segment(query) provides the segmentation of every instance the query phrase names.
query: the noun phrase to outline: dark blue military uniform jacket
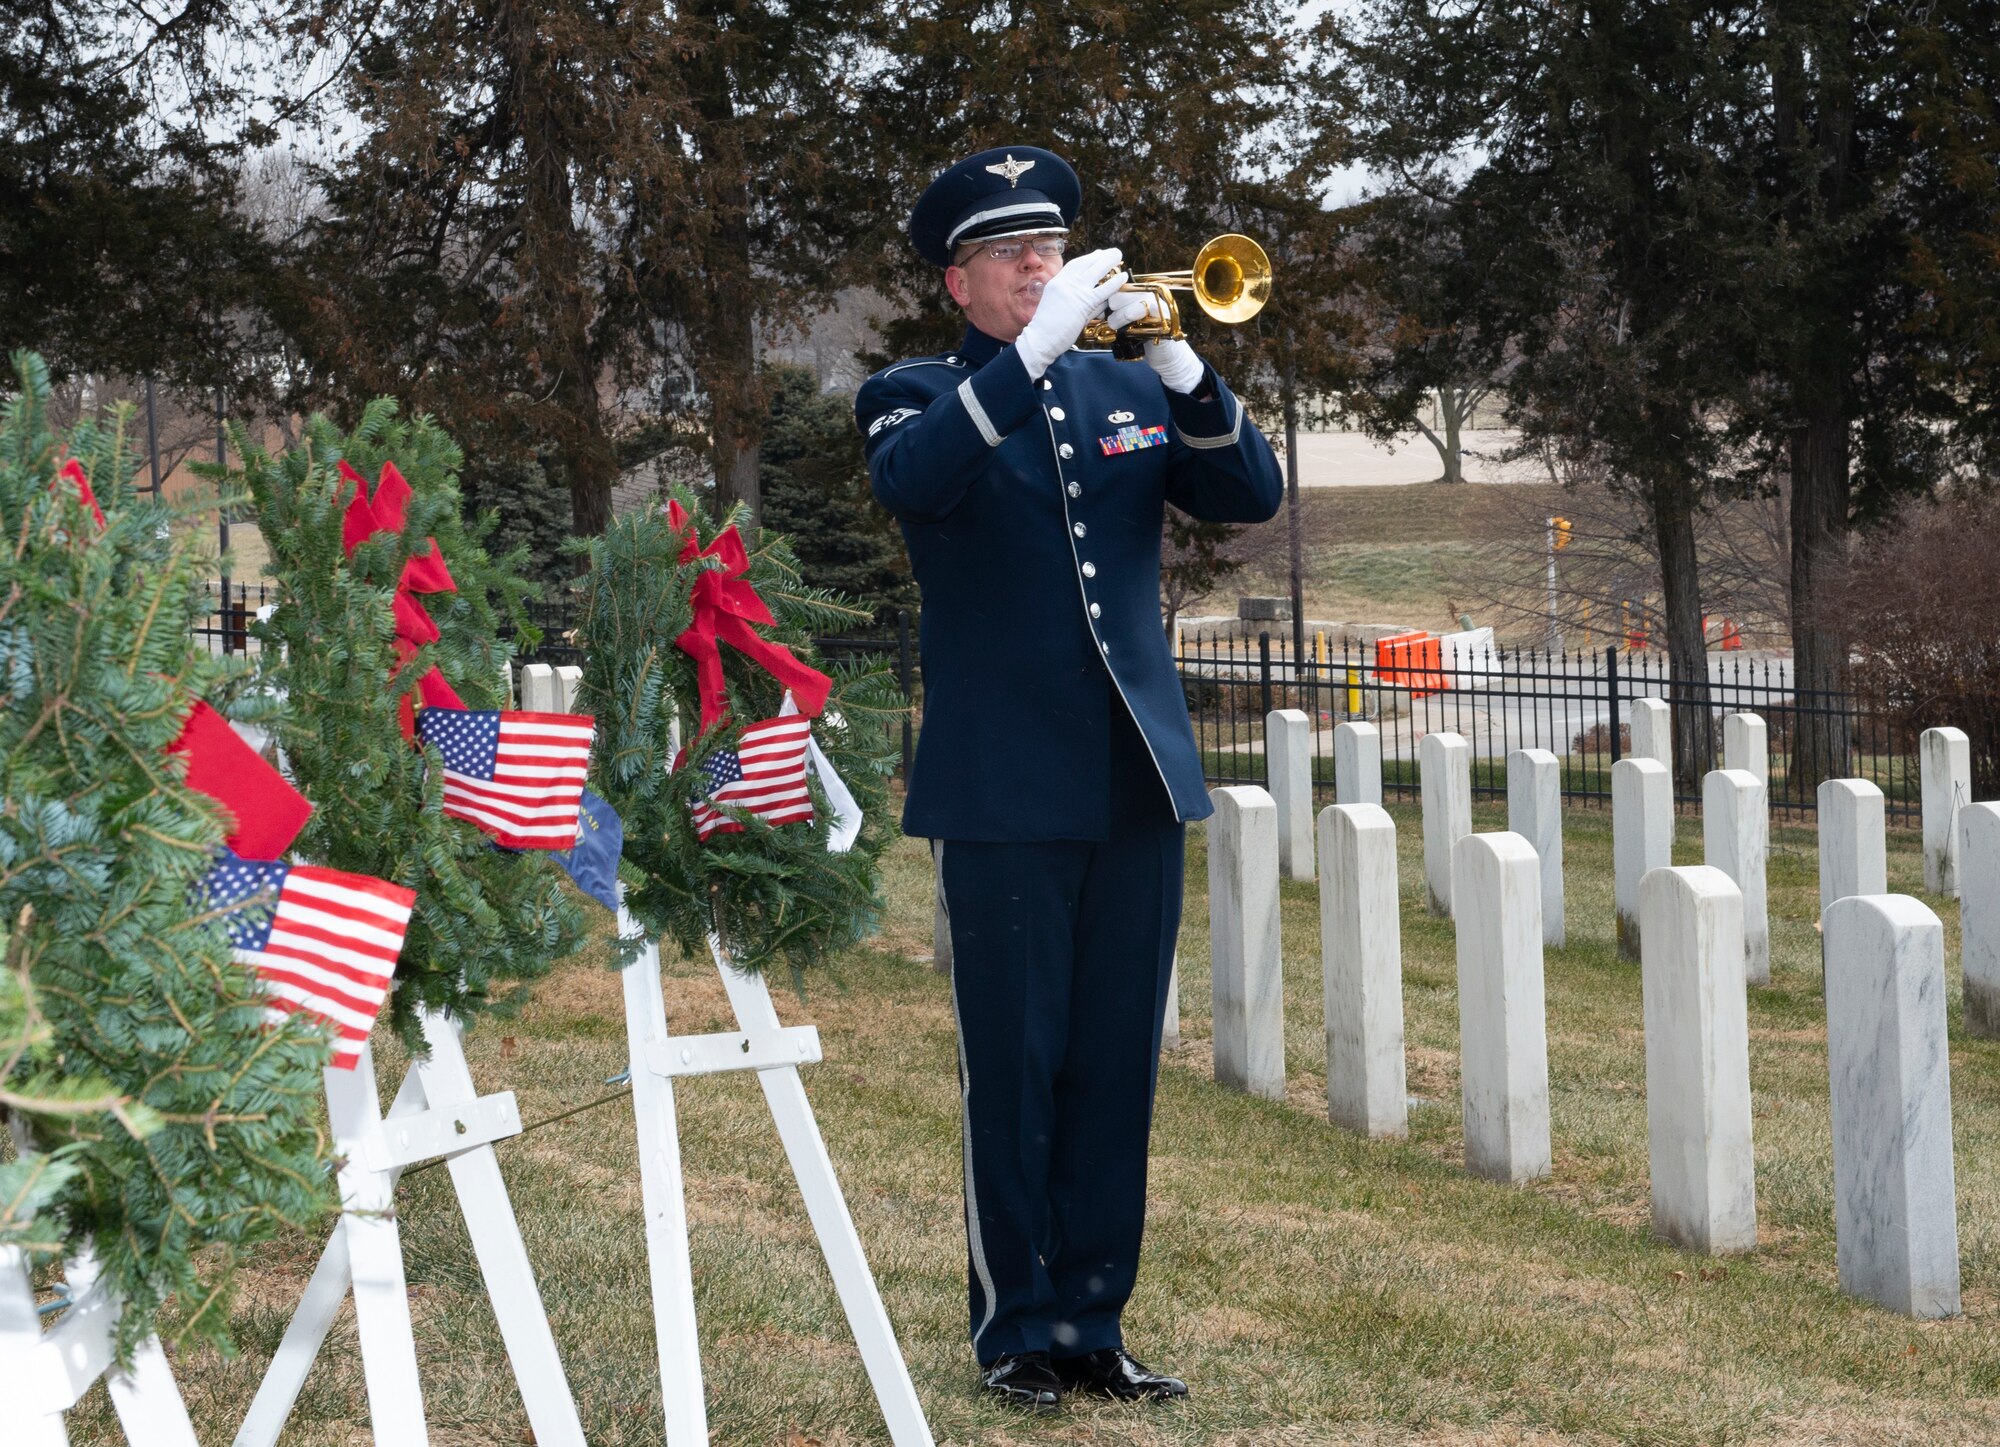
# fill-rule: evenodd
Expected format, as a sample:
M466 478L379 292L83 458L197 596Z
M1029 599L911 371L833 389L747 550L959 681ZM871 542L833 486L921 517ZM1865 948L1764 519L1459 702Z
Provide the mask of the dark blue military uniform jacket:
M1164 504L1209 521L1260 522L1277 513L1282 476L1268 443L1212 368L1189 396L1168 392L1149 365L1073 349L1032 382L1015 350L972 328L956 353L893 365L864 382L855 404L876 497L901 525L922 596L923 724L903 818L905 833L920 837L997 842L1106 839L1114 737L1114 709L1129 710L1155 772L1181 821L1205 818L1212 812L1180 682L1162 629L1159 584Z

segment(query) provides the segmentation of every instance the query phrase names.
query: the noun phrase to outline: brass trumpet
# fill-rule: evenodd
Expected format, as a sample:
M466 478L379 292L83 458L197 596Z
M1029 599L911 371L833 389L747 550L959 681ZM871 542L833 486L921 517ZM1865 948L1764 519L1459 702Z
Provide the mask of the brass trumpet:
M1173 291L1186 289L1206 314L1223 323L1238 324L1256 315L1270 299L1273 285L1272 266L1266 253L1256 241L1242 234L1226 233L1206 242L1188 270L1134 274L1120 291L1147 291L1159 297L1162 317L1142 317L1120 332L1101 319L1092 319L1084 329L1083 340L1113 347L1116 355L1129 360L1143 355L1143 339L1183 339L1179 309Z

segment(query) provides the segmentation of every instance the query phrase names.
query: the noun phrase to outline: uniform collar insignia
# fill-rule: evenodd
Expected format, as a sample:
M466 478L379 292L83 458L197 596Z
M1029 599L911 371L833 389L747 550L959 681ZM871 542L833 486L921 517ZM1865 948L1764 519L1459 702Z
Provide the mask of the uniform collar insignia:
M1036 161L1018 162L1009 152L1003 162L983 167L987 172L1005 178L1009 183L1010 189L1017 188L1020 177L1035 166Z

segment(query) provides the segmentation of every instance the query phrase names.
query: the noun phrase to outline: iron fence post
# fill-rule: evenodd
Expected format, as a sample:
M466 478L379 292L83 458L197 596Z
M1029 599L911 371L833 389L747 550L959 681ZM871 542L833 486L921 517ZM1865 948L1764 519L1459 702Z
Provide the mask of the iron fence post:
M1619 762L1622 756L1619 719L1619 702L1618 649L1616 643L1606 646L1606 685L1608 705L1608 726L1610 757L1613 764Z
M1262 755L1262 775L1264 787L1269 788L1270 779L1268 720L1273 707L1270 647L1270 636L1268 630L1259 633L1260 717L1258 721L1259 734L1265 745Z
M1272 711L1273 703L1270 645L1270 634L1266 631L1259 634L1260 696L1262 714L1266 716Z

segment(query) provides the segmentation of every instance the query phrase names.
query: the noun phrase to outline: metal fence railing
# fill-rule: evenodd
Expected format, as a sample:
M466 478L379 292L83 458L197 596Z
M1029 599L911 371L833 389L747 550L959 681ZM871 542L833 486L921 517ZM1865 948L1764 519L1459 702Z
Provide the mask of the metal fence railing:
M1665 655L1610 647L1601 652L1492 650L1469 665L1428 674L1392 665L1378 670L1373 649L1349 643L1297 666L1263 636L1183 642L1177 662L1210 783L1265 783L1264 719L1273 708L1299 708L1313 720L1315 789L1330 801L1333 788L1333 728L1349 718L1373 722L1380 732L1386 797L1417 798L1417 743L1430 731L1458 732L1471 745L1474 794L1505 795L1507 754L1521 748L1544 748L1559 757L1565 798L1609 802L1611 765L1630 750L1629 712L1633 700L1659 697L1673 708L1677 745L1698 755L1677 771L1679 802L1698 805L1700 772L1722 765L1722 718L1731 712L1754 712L1765 720L1770 753L1770 803L1779 813L1812 814L1817 784L1824 777L1866 777L1883 789L1889 818L1907 823L1921 814L1916 734L1855 696L1795 688L1790 658L1709 654L1706 678L1676 678Z
M212 581L203 583L204 596L209 600L210 610L191 631L198 643L212 653L240 653L257 651L260 645L249 631L260 609L276 601L274 591L264 584L231 583L226 580L220 584Z
M1921 810L1917 735L1894 715L1854 695L1796 688L1790 658L1710 653L1706 678L1675 678L1665 654L1612 647L1597 651L1491 650L1428 675L1393 665L1378 668L1374 648L1349 642L1295 664L1283 638L1260 636L1186 640L1175 657L1208 783L1267 783L1263 721L1274 708L1298 708L1314 721L1314 790L1324 802L1333 797L1333 728L1349 718L1374 722L1380 733L1385 796L1408 801L1417 798L1417 742L1430 731L1455 731L1471 745L1474 795L1505 796L1507 754L1519 748L1543 748L1557 755L1566 799L1609 802L1611 766L1629 751L1629 712L1635 699L1663 698L1675 714L1678 801L1698 805L1700 772L1722 764L1722 718L1735 711L1755 713L1765 721L1770 754L1770 804L1778 814L1812 815L1820 778L1862 776L1881 787L1890 820L1915 823ZM921 671L912 618L904 611L890 631L815 640L820 657L833 661L880 659L891 667L912 710L902 724L903 767L908 773L920 720ZM255 651L250 629L258 609L275 600L265 585L231 584L227 599L194 632L214 652ZM571 600L560 596L530 606L541 639L518 655L522 663L581 664ZM2000 775L2000 758L1974 758L1975 778Z

